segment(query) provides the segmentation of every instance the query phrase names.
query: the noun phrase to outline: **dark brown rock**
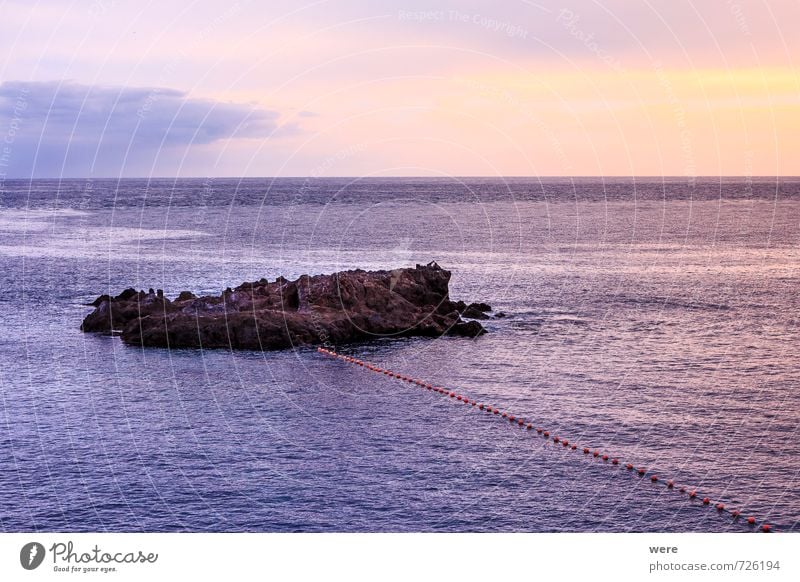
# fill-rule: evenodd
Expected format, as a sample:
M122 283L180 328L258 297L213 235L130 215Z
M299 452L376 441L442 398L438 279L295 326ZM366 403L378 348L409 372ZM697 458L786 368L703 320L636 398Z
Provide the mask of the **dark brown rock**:
M121 293L115 298L118 300L128 300L136 296L137 294L136 290L132 288L128 288Z
M182 291L176 299L177 302L182 302L191 300L196 299L196 297L192 292L188 291Z
M106 294L105 294L96 298L93 302L86 304L87 305L95 307L98 307L102 302L111 300L110 296Z
M173 303L161 294L138 292L130 288L117 297L101 296L96 301L95 310L84 319L81 329L86 332L121 333L123 341L132 345L172 347L189 347L245 349L280 349L299 345L338 344L384 337L393 337L453 335L475 337L486 331L478 321L463 321L460 315L478 314L485 319L489 305L452 302L449 297L450 272L434 264L387 271L346 271L328 275L302 276L293 282L280 277L272 284L265 279L226 289L220 296L197 297L188 291L183 291Z
M473 319L490 319L490 316L485 313L492 310L491 306L485 303L472 303L468 305L462 301L460 301L451 303L453 307L461 316Z

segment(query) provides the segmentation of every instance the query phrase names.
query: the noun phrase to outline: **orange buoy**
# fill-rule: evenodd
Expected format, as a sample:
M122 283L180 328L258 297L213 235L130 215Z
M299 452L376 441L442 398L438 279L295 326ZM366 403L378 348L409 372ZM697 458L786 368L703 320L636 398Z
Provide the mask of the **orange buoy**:
M735 518L736 518L740 515L740 511L738 510L733 510L732 512L731 510L731 515Z
M539 434L542 434L543 430L540 428L536 428L536 432Z
M532 424L528 424L527 426L527 430L532 430L533 426Z
M477 402L473 400L471 403L471 404L473 407L477 406Z
M577 449L577 445L573 444L571 446L571 450L575 450Z
M752 516L751 516L747 518L747 523L751 525L755 524L756 519Z
M603 461L608 461L609 458L607 454L603 454L601 458L602 458Z
M626 465L626 469L631 470L633 469L633 465L631 463L627 463Z
M645 468L639 468L638 470L638 474L641 476L643 476L644 475L646 471Z
M505 412L502 413L502 418L506 418L507 417L507 413Z
M546 438L548 438L550 434L548 431L544 431L543 436Z
M693 490L689 492L689 497L691 498L695 498L696 496L696 491Z
M612 458L612 464L614 465L618 465L619 462L618 459L614 458L613 460Z
M702 501L704 505L708 505L710 503L710 499L708 497L704 497Z
M589 454L590 450L588 448L584 448L583 451L584 454Z
M652 475L654 476L651 476L651 480L652 482L656 482L658 481L658 477L656 475Z
M426 384L426 388L429 390L430 390L434 387L430 384Z
M670 481L667 481L667 487L671 489L674 487L674 482L672 480L668 480Z
M462 400L462 396L460 395L458 395L457 398L458 401L461 401Z
M484 410L484 408L485 408L483 404L480 404L479 407L480 410Z
M509 417L508 417L510 422L512 422L512 423L516 421L515 417L513 415L509 415Z
M686 492L686 488L684 487L680 487L679 491L682 493L685 493Z
M562 440L562 443L564 447L568 447L569 445L568 441L564 440Z
M598 453L600 452L596 450L594 451L593 452L593 457L598 457L600 453Z
M763 532L767 533L771 531L772 527L771 525L765 523L765 524L762 525L761 528Z
M499 410L495 408L493 411L495 415L499 414Z
M554 436L553 438L553 442L558 443L560 440L561 439L557 436Z
M723 503L719 503L716 505L716 509L719 511L721 511L725 509L725 505Z
M524 425L524 421L521 419L517 421L519 426L522 427Z

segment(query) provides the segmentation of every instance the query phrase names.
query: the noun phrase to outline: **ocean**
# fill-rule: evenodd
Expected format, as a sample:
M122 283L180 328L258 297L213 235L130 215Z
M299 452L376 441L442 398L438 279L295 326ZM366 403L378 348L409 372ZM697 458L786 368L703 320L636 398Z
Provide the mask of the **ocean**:
M285 179L69 180L4 181L0 203L0 528L5 531L508 532L748 532L750 525L590 455L583 455L414 386L323 357L313 348L268 352L141 349L124 345L118 338L80 333L79 326L94 297L129 287L214 294L245 281L353 269L398 268L434 260L452 272L452 298L486 302L508 317L486 321L489 333L478 338L390 339L335 349L499 406L587 446L619 456L666 478L786 532L800 528L800 366L799 179L521 179Z

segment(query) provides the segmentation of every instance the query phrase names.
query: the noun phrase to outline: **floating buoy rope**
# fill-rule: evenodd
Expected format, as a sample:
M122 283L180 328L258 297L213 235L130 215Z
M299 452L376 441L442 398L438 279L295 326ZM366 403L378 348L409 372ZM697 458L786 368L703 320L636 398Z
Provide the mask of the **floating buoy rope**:
M319 347L317 351L326 356L338 359L365 369L416 385L426 390L444 395L454 402L466 404L488 414L497 416L527 431L531 431L535 428L535 432L546 440L551 440L555 444L561 443L565 449L575 451L579 450L579 445L573 440L556 435L541 427L536 426L530 421L488 404L474 400L453 390L437 387L425 381L409 377L347 355L340 354L332 350ZM692 500L697 499L697 491L686 486L675 486L674 480L664 480L644 467L637 467L635 473L641 478L648 478L652 484L662 486L669 490L686 496ZM629 461L620 466L619 457L612 457L596 449L581 446L582 453L587 456L591 453L592 458L599 459L610 467L619 467L634 473L634 464ZM741 511L736 509L727 509L725 504L720 501L713 503L709 497L702 497L702 504L713 508L719 513L729 513L735 522L740 519ZM755 516L748 516L745 520L748 525L763 532L774 532L774 527L767 523L758 524Z

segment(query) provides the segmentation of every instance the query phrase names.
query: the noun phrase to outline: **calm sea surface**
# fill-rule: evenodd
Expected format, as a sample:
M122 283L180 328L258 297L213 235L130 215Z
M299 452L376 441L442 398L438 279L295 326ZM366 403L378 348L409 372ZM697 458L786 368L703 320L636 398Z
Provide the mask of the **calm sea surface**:
M322 357L312 349L264 353L130 348L114 338L83 334L78 330L89 300L130 287L215 293L244 281L358 268L393 268L435 261L452 271L453 298L488 302L509 317L487 322L491 333L475 340L459 338L394 340L338 349L507 409L555 432L651 469L784 531L800 529L800 251L800 180L666 180L261 180L5 181L0 207L0 529L8 531L749 531L746 525L667 490L420 389Z

